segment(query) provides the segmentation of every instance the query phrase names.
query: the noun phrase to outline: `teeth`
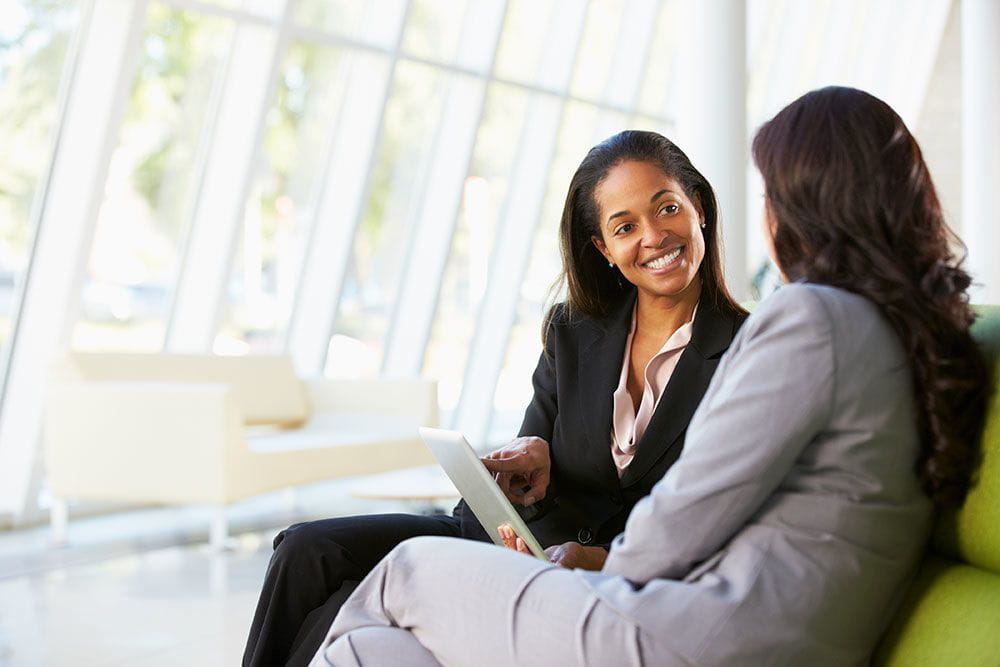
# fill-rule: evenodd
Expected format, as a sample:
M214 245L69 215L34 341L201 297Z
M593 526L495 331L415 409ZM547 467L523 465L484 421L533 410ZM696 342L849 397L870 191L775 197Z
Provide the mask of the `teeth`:
M677 258L681 254L682 247L678 247L673 251L662 257L646 263L646 266L655 270L663 268Z

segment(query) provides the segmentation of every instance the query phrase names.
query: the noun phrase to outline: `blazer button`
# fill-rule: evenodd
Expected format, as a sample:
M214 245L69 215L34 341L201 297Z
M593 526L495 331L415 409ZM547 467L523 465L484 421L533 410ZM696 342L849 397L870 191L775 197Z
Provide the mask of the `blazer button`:
M591 543L593 539L593 535L591 531L587 528L581 528L578 533L578 542L585 545Z

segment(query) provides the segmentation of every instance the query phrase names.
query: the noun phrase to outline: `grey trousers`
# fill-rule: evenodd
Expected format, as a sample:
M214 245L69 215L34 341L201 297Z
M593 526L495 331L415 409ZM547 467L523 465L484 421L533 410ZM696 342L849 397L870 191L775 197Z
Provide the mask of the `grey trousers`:
M493 545L439 537L420 537L408 540L392 551L362 582L342 608L309 667L474 665L478 667L533 664L558 665L643 665L644 647L651 650L658 664L664 664L663 646L652 647L652 638L595 596L589 586L575 572Z

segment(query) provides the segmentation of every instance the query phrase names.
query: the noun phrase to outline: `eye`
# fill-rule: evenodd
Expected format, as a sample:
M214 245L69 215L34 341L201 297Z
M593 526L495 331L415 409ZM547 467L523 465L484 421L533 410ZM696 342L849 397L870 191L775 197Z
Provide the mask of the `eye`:
M636 226L632 223L625 223L617 227L614 231L614 236L620 236L628 233Z
M679 205L672 203L670 203L663 206L659 209L659 214L673 215L679 211Z

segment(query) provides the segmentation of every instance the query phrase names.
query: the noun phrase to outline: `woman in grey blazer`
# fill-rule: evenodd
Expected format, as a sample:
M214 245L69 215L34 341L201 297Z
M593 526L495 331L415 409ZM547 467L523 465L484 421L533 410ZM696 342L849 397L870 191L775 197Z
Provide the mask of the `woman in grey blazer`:
M766 236L776 263L791 283L764 301L737 334L690 425L685 449L660 483L635 507L599 572L567 569L485 545L431 537L407 541L388 555L349 599L312 663L316 665L510 665L519 663L557 665L842 665L866 663L922 552L934 504L959 501L968 482L985 408L986 369L967 331L972 319L965 292L971 281L949 249L950 236L918 146L899 117L882 101L855 89L829 88L811 92L785 108L757 132L752 153L766 185Z

